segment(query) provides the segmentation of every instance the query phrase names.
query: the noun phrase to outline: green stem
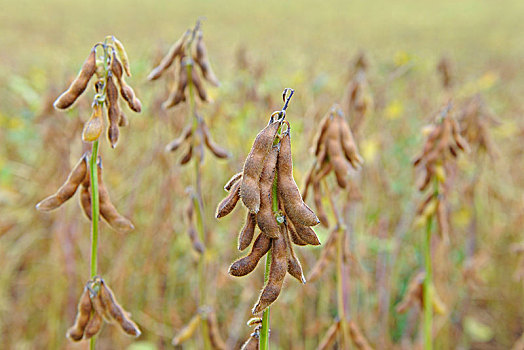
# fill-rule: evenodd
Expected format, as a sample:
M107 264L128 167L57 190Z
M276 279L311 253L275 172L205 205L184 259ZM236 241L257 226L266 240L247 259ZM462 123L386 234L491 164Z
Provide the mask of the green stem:
M90 275L93 279L97 274L98 259L97 252L98 248L99 218L99 202L98 181L97 162L99 141L97 140L93 142L90 163L90 172L91 200L92 208L91 207L92 216L91 249L91 260ZM90 339L90 349L94 350L96 339L94 337Z
M423 290L424 304L424 336L425 350L433 350L433 282L432 269L431 246L431 239L433 227L433 215L428 218L426 225L426 229L423 248L424 252L425 266L426 276L424 280ZM434 181L433 193L434 197L439 201L439 182L436 177Z
M268 306L263 312L262 323L262 327L260 331L259 344L259 350L269 350L269 334L270 318L269 320L270 314L270 307ZM265 270L264 277L264 285L268 281L271 262L271 250L267 253L266 260Z
M424 240L424 250L425 264L426 276L424 280L423 290L424 302L424 336L425 350L432 350L433 348L432 334L433 322L432 290L432 272L431 249L431 238L433 222L433 218L432 216L427 220L426 229Z

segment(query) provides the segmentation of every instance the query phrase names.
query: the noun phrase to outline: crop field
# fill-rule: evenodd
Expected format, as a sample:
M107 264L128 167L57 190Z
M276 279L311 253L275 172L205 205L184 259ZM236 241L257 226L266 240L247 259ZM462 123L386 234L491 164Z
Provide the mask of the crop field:
M524 2L516 0L290 1L45 1L23 0L0 2L0 349L322 349L524 349Z

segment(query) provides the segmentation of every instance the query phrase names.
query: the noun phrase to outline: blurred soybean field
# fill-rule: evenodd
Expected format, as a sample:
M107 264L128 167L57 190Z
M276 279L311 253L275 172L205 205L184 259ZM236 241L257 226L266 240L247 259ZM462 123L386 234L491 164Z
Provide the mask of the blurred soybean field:
M361 194L348 205L348 193L337 193L350 234L350 314L375 349L421 349L422 314L415 308L402 315L394 310L405 294L410 278L424 265L420 249L424 230L412 226L420 198L411 161L423 146L422 129L447 101L436 67L442 56L448 57L453 69L452 105L458 116L473 96L479 94L497 121L488 129L497 155L473 152L459 156L449 195L451 235L447 245L437 239L433 253L435 287L448 311L434 317L435 349L524 349L524 314L524 159L524 104L524 1L383 1L148 1L1 1L0 6L0 342L5 349L87 349L87 342L73 343L64 336L74 319L78 297L88 276L90 252L90 223L82 215L75 197L50 214L37 212L34 205L59 187L82 152L81 130L91 111L85 102L65 112L52 110L51 103L66 88L94 44L112 33L125 44L134 74L128 80L143 103L142 114L128 113L131 125L121 132L119 147L112 151L105 139L100 142L104 160L104 180L118 209L133 221L136 230L120 235L101 222L99 268L144 333L136 340L123 336L116 327L105 326L97 340L98 349L172 349L171 340L198 308L197 257L186 234L184 212L187 201L186 187L194 182L192 169L179 166L180 154L164 153L164 148L188 123L186 106L164 111L159 106L165 98L166 84L146 82L146 77L174 41L200 17L204 17L203 30L212 65L222 84L208 91L215 102L198 107L216 140L232 153L230 160L217 160L206 153L202 178L207 235L208 295L215 307L221 335L228 346L237 350L252 330L245 325L252 305L263 285L263 266L241 280L227 275L229 264L242 255L235 246L245 216L240 209L218 222L213 212L225 193L222 188L232 174L240 171L258 130L264 128L271 113L281 108L281 91L288 86L296 91L286 115L293 127L294 176L300 188L314 157L310 151L320 118L345 94L355 58L363 51L369 62L367 74L373 106L367 114L357 140L365 163L359 172L351 172L351 181ZM327 268L321 280L303 286L289 278L271 311L271 349L315 349L337 313L334 268ZM319 247L295 248L307 275L323 250ZM201 349L201 341L197 335L182 345L184 349ZM324 242L330 230L315 227L318 237Z

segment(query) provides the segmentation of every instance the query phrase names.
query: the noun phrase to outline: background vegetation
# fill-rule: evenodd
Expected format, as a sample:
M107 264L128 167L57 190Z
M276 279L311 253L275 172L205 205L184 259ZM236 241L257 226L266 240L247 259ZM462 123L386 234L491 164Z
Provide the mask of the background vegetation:
M209 292L215 302L222 335L235 347L251 332L245 324L262 283L262 268L242 280L227 276L227 267L237 257L236 236L245 216L238 212L218 222L213 217L215 206L224 195L222 185L240 169L257 130L263 127L272 111L281 108L280 93L285 86L297 90L287 114L294 129L293 149L296 181L300 184L314 157L308 152L319 120L333 102L340 100L351 75L350 64L359 51L366 51L370 64L368 76L375 107L366 118L358 143L365 162L362 172L351 174L363 197L346 209L346 220L352 232L351 314L376 348L412 348L419 343L418 310L399 316L394 308L404 295L409 278L424 264L418 252L423 232L410 226L419 200L411 161L422 145L421 129L446 101L435 68L443 53L453 62L455 78L455 109L460 112L466 99L479 91L500 122L490 130L500 155L495 159L474 154L461 156L451 193L452 232L450 245L439 244L434 257L436 287L449 312L435 318L437 348L509 349L524 332L523 283L514 276L524 268L514 247L523 240L524 208L523 143L524 47L524 1L344 1L316 2L176 1L2 1L0 16L0 257L0 340L5 349L81 349L87 344L72 344L64 336L74 317L77 300L89 270L90 225L73 202L50 214L37 213L33 206L58 187L81 152L81 126L90 114L82 103L67 113L53 111L49 106L76 73L92 45L112 33L126 45L134 74L129 80L144 104L142 115L129 114L131 125L122 132L119 148L110 150L106 141L100 142L106 165L105 179L117 208L133 220L136 230L121 236L102 223L99 258L103 274L145 333L135 344L113 327L105 327L98 341L99 348L170 349L170 340L195 311L197 299L195 272L197 258L192 251L182 216L186 201L185 186L191 183L192 170L178 166L179 154L164 154L164 147L187 123L185 107L162 112L165 86L145 82L146 75L174 40L200 16L205 16L204 33L213 67L223 84L210 92L216 103L200 108L216 140L233 152L230 161L218 161L207 154L203 183L207 225L211 240ZM333 268L317 283L303 286L288 278L282 294L272 309L272 349L314 349L336 313ZM296 248L307 275L323 248ZM466 196L475 178L477 182L473 202ZM466 249L472 234L478 242L473 251ZM328 232L319 226L317 233L323 242ZM239 64L242 51L247 59L247 70ZM198 336L186 348L200 348Z

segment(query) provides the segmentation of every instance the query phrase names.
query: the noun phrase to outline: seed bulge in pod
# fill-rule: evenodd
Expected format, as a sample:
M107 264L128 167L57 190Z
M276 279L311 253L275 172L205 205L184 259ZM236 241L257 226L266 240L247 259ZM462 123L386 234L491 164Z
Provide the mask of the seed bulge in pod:
M97 168L98 176L99 198L99 206L101 215L112 228L120 232L124 233L133 230L134 226L131 221L126 218L119 213L111 201L109 194L105 185L102 178L102 167L101 162L97 162L98 164Z
M186 31L171 47L165 57L161 60L160 64L151 71L147 78L150 81L158 79L162 74L165 71L170 67L177 57L183 53L184 44L189 35L190 31Z
M290 137L289 131L283 135L281 142L281 148L278 157L277 167L278 171L277 178L278 190L285 208L286 213L294 223L299 223L306 226L312 226L318 224L319 220L315 214L303 201L299 190L294 180L293 175Z
M286 225L282 225L281 230L281 238L285 239L288 264L288 268L287 269L288 273L302 283L305 284L306 282L300 262L296 256L294 252L288 231Z
M251 243L253 239L255 229L257 221L256 220L256 214L250 213L248 210L247 214L246 221L239 236L238 241L238 248L241 252L248 247Z
M57 208L74 195L77 190L79 185L81 184L85 177L87 172L87 153L85 153L69 174L64 184L58 189L56 193L46 198L40 202L36 205L36 209L40 211L49 211Z
M75 322L73 326L68 330L66 336L74 341L80 341L84 335L84 331L91 315L92 306L91 302L87 288L85 288L80 298L77 308L77 312Z
M342 147L346 158L350 163L354 169L357 169L359 165L363 163L363 159L360 155L357 150L356 143L353 136L351 131L348 125L342 116L337 115L337 120L339 128Z
M79 73L68 89L58 97L54 103L54 107L58 109L65 109L71 106L76 100L85 90L91 78L94 74L96 70L96 47L93 47L89 55L83 64L81 69Z
M108 311L110 315L120 326L124 332L128 335L136 337L140 336L141 332L137 325L129 318L128 314L120 305L117 301L112 291L103 280L101 281L100 296L103 304Z
M99 332L102 326L103 322L103 318L96 312L94 312L85 329L84 335L84 339L89 339L91 338Z
M206 48L203 39L203 34L200 30L197 35L197 42L195 48L196 48L194 56L195 56L195 60L198 65L201 69L203 75L206 80L215 86L219 86L220 84L211 67L209 61Z
M241 172L232 176L224 186L224 190L228 192L229 192L232 187L237 181L241 180L242 174L242 172Z
M244 204L251 213L258 213L260 206L260 192L259 181L264 165L264 161L272 146L277 132L281 122L272 122L261 131L258 134L248 155L244 164L240 195Z
M313 229L311 227L296 223L291 220L288 220L291 222L288 224L293 226L296 232L298 237L303 241L311 245L319 245L321 244Z
M237 182L232 188L228 195L220 202L217 208L216 215L217 219L225 216L232 212L232 211L236 206L237 203L240 198L240 188L241 182Z
M103 130L103 120L102 116L103 112L102 106L96 100L92 106L93 110L90 118L84 125L82 136L83 141L88 142L93 142L99 138Z
M253 271L256 267L259 261L269 250L271 246L271 239L264 234L260 233L256 239L253 245L250 253L246 256L236 261L230 266L229 270L229 274L233 276L244 276L248 274Z
M280 234L280 227L276 220L272 207L272 190L276 169L277 160L279 152L279 147L274 145L266 157L259 183L260 191L260 207L259 211L256 215L258 226L262 232L270 238L278 238Z
M284 279L287 272L288 264L285 240L282 236L277 239L272 239L272 250L270 270L268 280L261 293L257 302L252 311L253 314L257 314L261 312L275 301L278 297L281 291Z

